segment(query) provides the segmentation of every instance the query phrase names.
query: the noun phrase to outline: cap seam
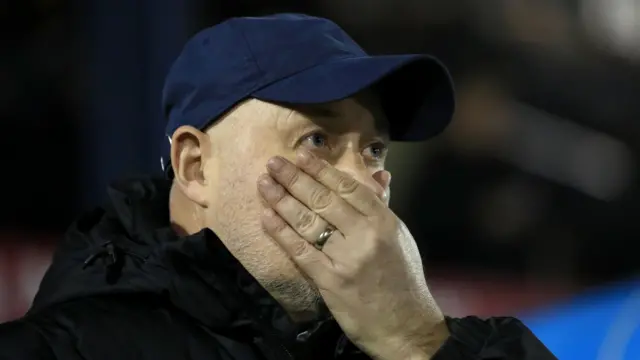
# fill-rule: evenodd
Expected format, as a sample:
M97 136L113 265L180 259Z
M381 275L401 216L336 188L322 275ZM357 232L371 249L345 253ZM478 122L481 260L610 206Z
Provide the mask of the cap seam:
M250 58L251 60L255 65L257 69L258 69L262 76L264 76L264 72L265 73L257 61L252 47L249 42L244 32L241 28L236 27L233 22L234 21L230 21L229 23L234 29L236 31L239 33L245 43L246 46L249 51Z

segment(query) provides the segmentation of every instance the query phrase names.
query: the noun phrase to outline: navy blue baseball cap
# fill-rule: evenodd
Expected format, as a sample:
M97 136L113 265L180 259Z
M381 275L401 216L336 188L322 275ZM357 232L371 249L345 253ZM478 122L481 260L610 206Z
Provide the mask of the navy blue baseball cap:
M418 141L427 139L441 132L452 119L455 104L453 84L446 68L435 58L425 55L396 55L370 56L337 25L329 20L301 14L277 14L264 17L233 18L201 31L189 40L167 75L163 92L163 110L167 119L166 134L161 165L166 174L170 174L170 156L171 136L180 126L187 125L203 130L241 101L250 98L279 103L302 104L326 103L347 98L367 88L374 88L379 96L383 110L388 118L391 141Z

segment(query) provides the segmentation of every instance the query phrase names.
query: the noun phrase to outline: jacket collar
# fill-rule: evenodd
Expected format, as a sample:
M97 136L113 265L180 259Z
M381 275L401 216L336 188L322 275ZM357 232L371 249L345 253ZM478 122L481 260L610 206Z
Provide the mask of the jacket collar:
M171 228L167 211L171 181L159 179L136 179L113 184L108 191L110 201L105 207L86 214L71 226L56 252L53 263L45 275L30 312L35 313L52 304L85 296L120 293L151 293L167 298L170 303L210 329L233 337L262 338L271 343L277 342L294 352L332 350L339 338L345 339L337 324L325 313L306 323L295 323L278 303L235 258L213 232L207 229L188 236L178 236Z

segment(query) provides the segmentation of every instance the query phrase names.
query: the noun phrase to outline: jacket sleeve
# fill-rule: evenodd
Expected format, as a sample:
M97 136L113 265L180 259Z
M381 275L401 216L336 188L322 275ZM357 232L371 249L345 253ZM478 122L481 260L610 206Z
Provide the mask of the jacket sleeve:
M56 360L51 348L47 342L35 326L22 320L0 324L0 360Z
M533 333L518 319L510 317L496 317L483 320L477 317L451 318L447 317L446 320L451 336L431 360L534 360L553 360L557 359Z

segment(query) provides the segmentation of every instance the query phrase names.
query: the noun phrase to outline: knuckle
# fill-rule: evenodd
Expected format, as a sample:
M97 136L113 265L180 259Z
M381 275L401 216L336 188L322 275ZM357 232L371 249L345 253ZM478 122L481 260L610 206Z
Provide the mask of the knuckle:
M337 189L340 194L346 195L354 193L358 189L359 185L359 183L354 179L350 177L343 176L338 179Z
M286 230L288 225L283 221L280 219L272 219L271 222L271 231L275 234L279 235L285 233Z
M311 207L316 210L321 210L327 208L331 204L332 200L332 196L331 191L325 188L317 188L312 191L309 202Z
M314 213L309 211L301 211L299 214L297 223L296 224L297 229L298 229L302 232L306 232L312 228L315 224L316 223L318 218L317 214Z
M308 244L302 241L299 241L292 245L291 251L293 256L298 259L303 258L308 255L309 248Z
M352 277L353 277L350 272L350 270L339 270L341 271L337 271L337 276L334 277L333 282L334 286L338 289L346 289L350 287L353 283Z
M299 181L300 175L299 170L295 169L297 168L293 168L284 175L284 185L289 188L290 188Z
M354 282L353 280L356 276L359 270L357 265L352 264L350 265L339 265L335 267L333 271L334 279L333 281L338 288L342 287L346 287Z
M327 163L323 161L317 163L317 165L313 167L312 171L314 176L318 178L324 178L328 176L329 167Z
M379 228L389 224L388 220L389 216L387 214L390 210L375 197L371 197L369 198L361 199L361 205L368 210L366 217L369 223Z
M378 212L386 208L382 205L382 204L378 197L372 197L370 198L369 199L367 204L366 204L369 209L372 209L377 211Z
M324 171L325 167L326 167L324 162L322 161L317 160L313 161L310 161L308 165L307 166L307 171L313 176L319 176Z

